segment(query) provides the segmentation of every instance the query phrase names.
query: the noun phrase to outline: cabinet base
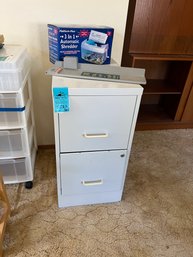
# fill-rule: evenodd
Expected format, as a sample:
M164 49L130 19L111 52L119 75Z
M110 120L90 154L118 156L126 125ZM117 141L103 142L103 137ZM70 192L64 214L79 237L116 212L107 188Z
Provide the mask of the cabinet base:
M106 192L94 193L87 195L59 195L58 200L58 204L59 208L66 207L84 205L94 204L107 203L117 202L121 201L122 195L122 190L118 191L112 192Z

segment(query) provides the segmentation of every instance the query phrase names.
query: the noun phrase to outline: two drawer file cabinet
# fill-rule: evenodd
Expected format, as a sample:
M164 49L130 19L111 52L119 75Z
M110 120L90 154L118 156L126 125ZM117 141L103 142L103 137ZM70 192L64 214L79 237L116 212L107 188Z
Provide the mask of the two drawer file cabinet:
M120 201L122 196L132 142L138 111L143 90L139 84L123 83L116 81L91 80L84 78L73 78L57 76L52 76L52 87L53 93L55 88L68 88L69 111L65 112L54 112L55 139L56 149L57 183L59 207L64 207L89 204L104 203ZM53 101L53 105L57 104Z

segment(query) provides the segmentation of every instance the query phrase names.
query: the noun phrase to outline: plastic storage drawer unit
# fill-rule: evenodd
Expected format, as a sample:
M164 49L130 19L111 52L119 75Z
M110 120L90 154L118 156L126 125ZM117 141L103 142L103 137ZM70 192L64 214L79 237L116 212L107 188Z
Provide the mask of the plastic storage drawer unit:
M37 146L35 132L35 125L33 113L33 106L31 85L30 72L30 64L29 57L25 48L18 45L4 45L0 52L0 127L0 171L3 175L3 179L6 184L25 182L25 188L32 188L33 184L33 178L34 168Z

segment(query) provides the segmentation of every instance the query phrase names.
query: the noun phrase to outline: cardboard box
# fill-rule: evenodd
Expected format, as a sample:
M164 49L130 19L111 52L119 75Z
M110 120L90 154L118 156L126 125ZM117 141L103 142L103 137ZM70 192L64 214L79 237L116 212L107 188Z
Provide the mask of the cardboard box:
M49 51L50 60L53 64L57 60L62 61L65 56L74 56L78 57L78 62L81 63L106 64L110 64L111 56L111 52L113 39L114 29L110 27L102 26L89 26L67 25L56 25L48 24Z
M4 41L4 37L1 33L0 35L0 43L1 45Z

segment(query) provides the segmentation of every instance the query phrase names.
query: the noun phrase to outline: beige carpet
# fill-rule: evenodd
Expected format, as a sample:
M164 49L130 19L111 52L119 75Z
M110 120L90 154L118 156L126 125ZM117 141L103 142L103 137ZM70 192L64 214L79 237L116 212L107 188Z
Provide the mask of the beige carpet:
M31 256L45 257L49 256L58 257L116 257L120 256L139 257L193 257L193 130L170 130L168 131L156 131L136 132L134 139L122 202L118 203L58 209L57 205L55 163L54 150L40 150L37 157L34 187L30 190L25 189L23 185L10 185L6 186L13 211L6 230L4 245L4 256L17 257Z

